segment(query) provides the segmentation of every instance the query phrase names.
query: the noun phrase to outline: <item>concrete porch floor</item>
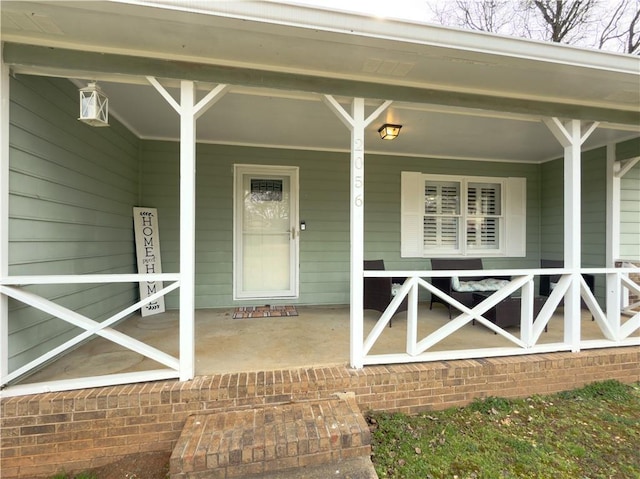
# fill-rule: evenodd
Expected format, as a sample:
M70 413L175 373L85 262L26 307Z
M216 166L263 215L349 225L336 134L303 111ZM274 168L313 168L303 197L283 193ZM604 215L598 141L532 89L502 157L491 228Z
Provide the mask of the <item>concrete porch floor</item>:
M349 305L334 306L297 306L299 317L232 319L233 308L197 310L195 315L196 327L196 375L200 375L336 365L349 364ZM143 356L102 338L95 338L20 382L23 384L156 369L162 366ZM132 316L115 329L178 358L178 332L179 316L176 310L153 316ZM468 324L429 350L438 351L513 346L511 342L479 324ZM394 315L392 327L387 327L372 350L372 354L398 353L405 351L406 337L406 312ZM419 303L419 339L449 322L447 310L438 304L430 311L427 303ZM542 334L539 343L553 343L562 341L564 331L561 307L550 320L548 332ZM587 310L582 310L582 339L604 339L602 332ZM365 338L381 314L367 309L364 316ZM519 338L519 328L515 327L507 330Z

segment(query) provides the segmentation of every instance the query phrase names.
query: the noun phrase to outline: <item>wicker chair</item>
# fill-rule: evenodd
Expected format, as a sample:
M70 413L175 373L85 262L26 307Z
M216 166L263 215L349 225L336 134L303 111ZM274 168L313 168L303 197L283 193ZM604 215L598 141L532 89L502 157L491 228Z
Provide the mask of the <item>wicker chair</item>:
M435 259L431 259L432 270L483 270L483 264L481 258L467 258ZM474 301L473 292L465 292L455 291L452 286L452 277L434 277L431 284L469 308L474 307ZM432 309L433 303L440 303L444 305L448 308L449 316L451 320L453 307L443 299L431 293L430 309ZM479 281L488 277L459 277L460 281ZM495 279L511 279L508 277L495 277Z
M474 270L483 269L482 260L478 258L468 259L431 259L431 266L432 270ZM434 277L431 279L433 287L434 286L466 306L473 307L473 294L469 292L458 292L454 290L453 291L451 277ZM434 303L440 303L448 308L449 317L451 320L452 314L452 306L443 299L431 293L430 311ZM481 279L482 278L472 278L466 277L460 279L465 281Z
M384 312L393 298L392 293L392 278L388 277L382 278L369 278L365 277L364 282L363 299L364 309L369 309L376 310L380 312ZM364 260L364 270L370 270L385 271L384 260ZM399 306L395 313L407 310L407 299L405 298ZM392 321L388 322L391 328Z

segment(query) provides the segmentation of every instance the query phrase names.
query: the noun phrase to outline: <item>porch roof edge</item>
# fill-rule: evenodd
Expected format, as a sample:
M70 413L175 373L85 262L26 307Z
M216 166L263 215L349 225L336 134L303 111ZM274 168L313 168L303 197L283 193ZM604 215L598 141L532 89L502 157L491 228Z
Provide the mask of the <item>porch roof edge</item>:
M234 18L254 22L347 34L356 37L373 38L454 49L580 67L635 74L639 72L640 58L635 55L587 48L564 44L441 25L389 16L381 18L370 14L319 5L304 4L293 1L276 1L272 0L233 2L222 2L167 0L112 0L113 3L186 13Z
M619 109L597 105L566 103L526 98L515 98L484 94L455 91L346 79L342 79L256 69L124 55L109 53L99 53L18 43L5 42L3 50L3 61L20 73L92 79L107 77L111 80L119 77L121 81L128 82L125 77L136 77L153 76L166 79L187 80L319 93L356 97L385 99L418 103L442 105L536 115L543 117L553 116L583 120L588 120L635 125L640 124L640 111Z

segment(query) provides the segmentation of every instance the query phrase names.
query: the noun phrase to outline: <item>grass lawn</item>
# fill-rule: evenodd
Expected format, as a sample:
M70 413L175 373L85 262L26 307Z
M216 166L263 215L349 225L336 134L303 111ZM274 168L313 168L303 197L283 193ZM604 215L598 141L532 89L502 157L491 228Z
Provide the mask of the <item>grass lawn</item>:
M514 400L493 397L476 401L464 408L455 408L413 416L373 412L367 416L373 432L372 445L372 459L380 478L426 479L445 478L471 479L526 478L581 479L640 478L640 383L630 386L612 380L591 384L573 391Z

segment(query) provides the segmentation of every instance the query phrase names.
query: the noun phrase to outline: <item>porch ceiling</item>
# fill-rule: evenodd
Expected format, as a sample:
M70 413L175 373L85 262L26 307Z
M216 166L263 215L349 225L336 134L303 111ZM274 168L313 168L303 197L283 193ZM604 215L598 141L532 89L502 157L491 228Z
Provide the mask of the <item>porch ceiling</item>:
M197 141L207 142L336 150L347 150L350 138L346 129L320 100L319 92L335 93L366 87L365 97L396 100L390 109L366 133L366 151L404 155L538 162L563 155L561 147L539 119L546 114L561 116L576 112L574 117L605 121L584 146L590 148L637 135L640 130L640 57L611 54L393 20L383 20L342 12L268 2L24 2L2 1L2 40L16 44L56 47L69 59L52 66L42 53L26 61L13 59L9 62L16 73L42 73L76 79L97 79L110 99L110 112L143 138L178 139L179 131L178 116L150 85L144 84L137 69L126 58L151 58L150 69L158 74L177 66L197 80L206 80L201 75L230 75L236 86L197 122ZM386 143L377 137L377 127L385 121L404 125L398 140ZM103 61L78 67L70 50L99 53ZM276 83L283 78L291 82L285 90ZM381 102L370 100L371 111Z

